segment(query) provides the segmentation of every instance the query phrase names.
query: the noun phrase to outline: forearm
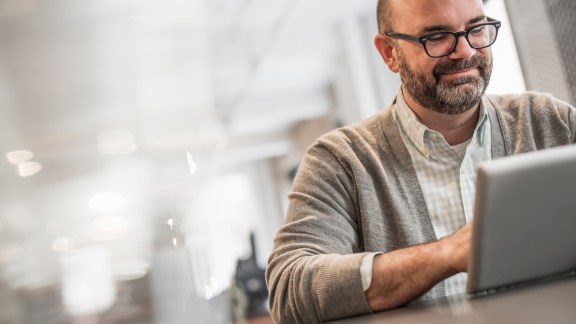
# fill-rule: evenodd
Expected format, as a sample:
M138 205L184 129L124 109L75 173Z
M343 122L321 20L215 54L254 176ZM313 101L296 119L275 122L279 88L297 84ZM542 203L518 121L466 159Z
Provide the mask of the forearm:
M439 282L455 274L466 270L466 266L469 247L469 224L458 233L444 239L430 243L402 249L378 255L374 258L372 280L370 287L365 293L368 304L373 311L385 310L405 305L426 292Z
M361 277L358 270L361 260L367 253L340 255L335 254L325 255L306 256L301 252L294 252L302 257L297 257L292 253L284 255L274 253L267 269L267 282L270 292L270 299L271 315L277 323L314 323L326 321L369 313L370 309L366 303L361 285Z

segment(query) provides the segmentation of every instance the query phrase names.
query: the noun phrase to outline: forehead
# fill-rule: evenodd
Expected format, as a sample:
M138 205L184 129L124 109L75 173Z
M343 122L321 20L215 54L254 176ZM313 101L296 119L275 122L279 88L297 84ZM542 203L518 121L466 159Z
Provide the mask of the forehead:
M394 0L392 9L394 18L395 31L403 33L419 33L425 31L431 27L440 26L444 26L450 30L460 30L466 27L471 20L484 15L482 0Z

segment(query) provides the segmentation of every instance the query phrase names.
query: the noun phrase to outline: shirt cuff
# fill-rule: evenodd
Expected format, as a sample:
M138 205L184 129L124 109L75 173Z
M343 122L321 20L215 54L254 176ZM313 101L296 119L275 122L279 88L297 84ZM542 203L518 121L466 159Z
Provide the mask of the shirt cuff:
M360 267L362 286L364 291L366 291L370 286L372 279L372 270L374 257L379 254L382 254L379 252L374 252L376 253L366 254L361 261Z

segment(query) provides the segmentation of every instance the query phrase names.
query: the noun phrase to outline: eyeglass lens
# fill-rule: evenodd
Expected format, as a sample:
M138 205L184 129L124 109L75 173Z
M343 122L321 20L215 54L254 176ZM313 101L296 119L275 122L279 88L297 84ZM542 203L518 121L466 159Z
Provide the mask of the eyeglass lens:
M454 48L457 40L457 36L451 33L439 33L427 39L426 44L425 42L426 49L430 56L442 56L450 54ZM474 48L481 48L490 46L495 41L497 29L494 25L482 25L470 30L466 36L466 38L470 46Z

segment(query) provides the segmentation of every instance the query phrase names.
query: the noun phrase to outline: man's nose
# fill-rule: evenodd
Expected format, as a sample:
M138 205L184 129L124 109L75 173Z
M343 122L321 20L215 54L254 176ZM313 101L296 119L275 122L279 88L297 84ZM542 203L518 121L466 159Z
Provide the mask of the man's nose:
M476 53L476 49L472 48L463 34L462 36L458 37L457 42L456 48L454 50L449 56L449 58L456 59L469 59Z

